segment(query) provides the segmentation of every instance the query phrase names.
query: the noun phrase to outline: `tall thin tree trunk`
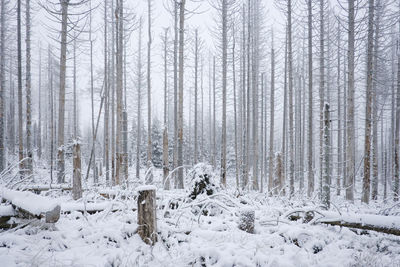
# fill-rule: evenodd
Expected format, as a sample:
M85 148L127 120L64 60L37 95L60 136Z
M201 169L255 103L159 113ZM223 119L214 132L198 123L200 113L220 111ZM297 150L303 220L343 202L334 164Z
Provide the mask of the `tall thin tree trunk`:
M142 72L141 52L142 46L142 41L141 43L142 35L142 18L140 18L139 25L138 51L138 61L137 66L138 70L137 85L137 93L138 91L137 104L137 137L136 158L136 179L139 180L140 178L140 166L141 134L141 98L142 76L141 78Z
M319 178L320 184L319 191L320 197L322 197L323 185L323 177L322 179L323 173L323 128L324 122L323 113L325 97L325 40L324 33L325 29L324 24L324 0L320 0L320 45L319 47L320 51L320 55L319 59L320 63L319 70L320 68L319 97L320 108L319 110L320 118L319 141L320 147L319 145L320 155L320 161L319 167L320 165Z
M293 137L294 133L293 120L293 66L292 40L292 1L288 0L288 69L289 93L289 159L289 171L290 191L290 195L294 195L294 141Z
M18 150L19 158L19 168L20 176L23 176L24 169L24 165L23 158L24 160L23 142L23 120L22 115L23 117L22 110L22 66L21 35L21 0L17 0L17 38L18 66L18 126L19 148L19 152Z
M147 137L147 168L150 168L152 165L152 147L151 118L151 46L152 42L151 29L151 8L152 0L148 0L148 31L147 54L147 106L148 110L147 125L148 130ZM150 172L151 174L149 175L150 179L149 183L150 182L152 182L152 172Z
M235 51L236 47L235 34L235 29L233 25L232 39L233 43L232 48L232 65L233 85L234 115L234 135L235 157L235 171L236 185L236 189L239 190L239 167L238 146L238 136L237 115L237 99L236 78L236 64Z
M183 166L183 94L184 62L184 33L185 11L185 6L186 0L181 0L180 4L179 25L179 88L178 123L178 167ZM178 188L182 190L184 186L183 181L183 170L181 167L178 171Z
M98 179L96 169L96 152L95 131L95 126L94 105L94 88L93 67L93 50L92 29L92 11L90 11L89 33L90 51L90 83L91 105L91 116L92 132L92 136L93 156L93 162L92 166L93 174L93 180L95 184L98 183Z
M38 153L38 158L41 159L42 153L42 106L41 108L42 102L42 65L41 46L39 43L39 68L38 72L39 76L38 83L38 102L39 108L38 106L39 111L38 118L38 133L37 144L38 150L37 155Z
M354 115L354 65L355 57L354 59L355 49L355 13L354 0L349 0L348 3L348 64L348 83L347 106L347 123L346 127L347 133L346 154L347 156L346 161L347 167L345 179L346 197L347 200L354 201L354 192L355 170L355 138Z
M380 31L380 16L381 4L380 0L378 0L375 7L377 12L375 24L375 31L374 44L373 51L374 49L373 60L373 69L372 92L372 128L373 126L372 133L372 174L371 197L372 200L377 200L378 194L378 157L379 153L378 148L378 126L379 122L378 115L377 85L378 75L378 55L379 51Z
M31 98L31 43L30 38L31 34L30 9L30 0L26 0L26 7L25 5L26 13L26 34L25 38L26 46L26 89L26 149L27 157L25 167L27 175L33 175L33 162L32 139L32 121Z
M168 82L167 78L168 68L167 60L168 54L167 50L168 42L168 28L165 29L163 44L164 44L164 115L163 138L163 185L164 189L169 190L170 188L170 181L166 180L169 174L169 170L168 149L168 133L167 110L167 105L168 101L167 96Z
M198 128L197 130L198 124L198 60L199 46L198 41L199 43L198 36L198 29L196 29L195 32L195 74L194 95L195 101L194 106L195 110L194 115L194 164L197 164L198 160Z
M374 32L373 28L374 18L374 0L369 0L368 23L368 31L367 54L367 69L366 108L365 118L366 122L365 129L364 154L364 172L362 194L361 201L365 203L369 203L370 193L370 180L371 172L370 174L371 158L371 145L372 109L372 97L373 65L373 44Z
M394 197L394 201L398 201L399 199L399 187L400 165L399 148L400 142L400 53L398 52L397 65L398 63L397 70L397 86L396 109L396 117L395 130L394 137L395 135L394 145L395 149L394 150L394 184L393 189ZM398 42L398 50L399 52L400 46L400 45ZM399 31L400 29L400 21L399 23ZM399 40L400 38L400 32L399 34Z
M6 118L5 109L5 83L6 79L5 74L5 32L6 28L5 15L6 1L1 1L1 10L0 17L1 15L0 21L1 25L0 36L0 172L2 172L5 166L5 116Z
M178 166L178 43L179 39L178 32L178 4L177 0L174 0L174 46L173 51L174 57L173 61L174 75L174 131L173 164L173 170ZM176 175L175 184L175 188L179 187L178 186L178 180Z
M274 175L273 177L274 171L274 125L275 115L274 117L275 107L274 109L275 99L274 95L275 93L275 53L273 37L273 33L272 32L271 45L271 78L270 101L270 116L269 149L269 165L268 169L269 171L268 186L268 190L271 195L273 188L276 187L276 183L274 183ZM275 193L277 193L276 191L275 189Z
M314 181L313 158L313 127L312 129L313 121L313 61L312 36L312 0L308 0L307 4L308 12L308 128L307 147L308 145L307 152L307 158L308 186L307 193L308 197L311 197L314 191Z
M62 18L61 23L61 39L60 62L60 79L59 100L58 129L57 168L57 183L63 183L65 179L64 145L65 107L65 99L66 77L66 60L67 44L67 40L68 6L68 1L63 0L61 3Z
M338 40L337 65L337 99L338 103L337 107L338 111L337 110L338 127L337 144L338 148L337 163L337 172L336 187L337 187L336 191L336 195L339 196L341 191L340 186L341 188L342 166L342 131L341 126L342 128L341 119L342 119L341 114L341 110L342 106L341 101L341 84L340 86L341 78L341 36L340 25L338 25L338 37L337 35Z
M227 90L227 0L222 0L222 135L221 140L222 144L221 149L221 184L226 188L226 142L227 144L226 135L226 110L227 102L226 98Z
M104 152L105 174L106 184L110 186L109 165L109 94L109 80L109 68L108 59L109 61L108 54L109 53L108 46L108 34L107 17L108 1L104 0L104 68L105 90L105 102L104 125ZM76 93L74 93L74 104L76 100ZM74 120L76 121L76 112L75 110ZM75 134L76 136L76 129ZM74 90L75 92L75 87Z

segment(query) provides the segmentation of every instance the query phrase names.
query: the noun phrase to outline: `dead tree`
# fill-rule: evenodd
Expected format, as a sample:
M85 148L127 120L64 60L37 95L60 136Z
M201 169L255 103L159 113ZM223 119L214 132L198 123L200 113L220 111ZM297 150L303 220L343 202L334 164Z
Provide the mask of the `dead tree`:
M364 168L363 187L361 201L365 203L369 203L370 193L370 177L371 175L370 170L371 150L371 146L372 106L372 96L373 62L373 44L374 32L373 28L374 18L374 0L369 0L368 23L368 30L367 53L367 69L366 108L365 118L366 122L365 129L364 154Z

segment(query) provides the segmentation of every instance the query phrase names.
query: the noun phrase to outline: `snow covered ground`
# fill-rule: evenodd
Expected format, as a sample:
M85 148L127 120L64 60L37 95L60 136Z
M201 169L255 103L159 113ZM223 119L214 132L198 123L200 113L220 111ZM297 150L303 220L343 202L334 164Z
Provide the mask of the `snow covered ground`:
M251 192L238 196L235 191L220 191L211 196L202 195L194 200L188 200L189 190L177 190L165 191L157 189L157 223L159 240L153 247L145 244L136 232L137 228L137 219L135 191L130 199L115 198L109 206L96 205L104 207L104 211L92 215L74 211L62 215L59 221L53 225L36 220L24 227L20 227L0 232L0 266L178 266L345 266L400 266L400 237L369 231L354 230L320 224L312 224L285 220L282 215L289 211L297 209L319 209L317 202L296 197L290 200L285 197L269 197L265 194ZM392 215L400 210L399 206L389 209L393 204L372 203L369 207L358 204L350 204L334 197L331 212L340 212L344 216L356 217L354 214L379 214ZM78 205L83 202L87 204L107 201L94 191L85 192L83 199L75 203L68 192L52 191L45 194L71 206ZM238 229L238 223L241 210L250 208L255 211L255 233L251 234ZM118 207L117 211L112 207Z

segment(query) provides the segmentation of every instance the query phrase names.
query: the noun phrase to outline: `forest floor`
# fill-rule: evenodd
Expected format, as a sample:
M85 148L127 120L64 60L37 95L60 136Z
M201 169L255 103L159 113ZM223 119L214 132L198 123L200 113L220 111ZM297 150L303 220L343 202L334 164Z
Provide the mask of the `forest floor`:
M211 196L201 195L194 200L188 200L189 190L157 190L157 218L158 242L153 246L146 245L137 234L136 192L114 188L112 192L130 192L125 197L121 194L112 200L104 198L100 193L103 189L98 187L84 191L84 197L77 202L91 203L106 202L110 204L105 210L91 215L75 211L62 215L56 224L47 224L40 220L35 220L26 225L0 232L0 265L5 267L12 266L202 266L400 266L400 236L320 224L314 224L288 220L282 215L293 210L321 210L318 201L295 196L290 199L286 197L271 197L264 193L250 192L240 195L234 190L220 190ZM349 215L368 214L399 215L400 206L393 203L374 202L367 206L357 201L352 205L339 197L333 196L331 211ZM248 233L238 228L240 210L250 209L255 211L255 224L254 233ZM41 193L64 203L75 202L68 191L53 190ZM156 170L155 177L156 182L161 176L161 170Z

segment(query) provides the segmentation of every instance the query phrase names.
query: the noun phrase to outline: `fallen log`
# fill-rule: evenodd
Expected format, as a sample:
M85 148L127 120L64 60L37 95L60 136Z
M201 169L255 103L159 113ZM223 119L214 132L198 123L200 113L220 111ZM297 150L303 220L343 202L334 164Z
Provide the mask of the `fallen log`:
M122 204L118 203L104 202L90 203L86 203L86 206L85 204L81 202L76 202L78 203L62 203L61 206L61 213L65 214L69 214L72 212L76 211L82 213L94 214L108 209L112 212L115 212L121 210L125 208ZM137 208L131 208L134 212Z
M315 221L325 224L341 226L342 227L354 228L364 230L370 230L378 232L400 236L400 216L387 216L368 214L345 214L341 215L336 213L328 212L320 212L324 217L321 218Z
M43 191L56 190L66 191L70 191L72 190L72 186L69 184L55 184L51 185L45 184L39 184L37 185L29 185L22 188L24 191L31 191L37 194L39 194Z
M308 210L295 210L282 215L286 218L293 221L301 220L305 223L316 224L320 223L330 225L364 230L368 230L382 233L395 235L400 236L400 216L388 216L369 214L341 214L333 212L326 211Z
M2 198L11 204L17 214L25 218L37 218L39 219L44 218L47 223L53 223L57 222L60 216L60 206L55 200L37 195L33 193L29 192L23 192L1 188L0 193Z

